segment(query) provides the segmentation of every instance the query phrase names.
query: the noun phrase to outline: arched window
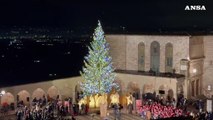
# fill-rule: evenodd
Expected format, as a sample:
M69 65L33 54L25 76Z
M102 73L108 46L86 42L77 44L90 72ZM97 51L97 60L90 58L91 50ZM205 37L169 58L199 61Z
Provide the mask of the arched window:
M159 72L160 62L160 46L158 42L154 41L151 43L151 50L150 48L151 55L151 59L149 60L151 60L150 64L151 70L157 73Z
M167 43L165 49L165 72L171 72L172 74L173 70L172 71L173 67L172 69L173 65L173 47L171 43Z
M138 44L138 71L144 71L145 69L145 46L143 42L142 42Z

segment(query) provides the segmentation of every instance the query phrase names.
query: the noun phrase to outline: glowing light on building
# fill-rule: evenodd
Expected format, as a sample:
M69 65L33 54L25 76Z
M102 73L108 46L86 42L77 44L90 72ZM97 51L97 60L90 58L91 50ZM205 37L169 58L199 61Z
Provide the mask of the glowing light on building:
M0 94L2 96L6 93L3 89Z
M197 71L197 69L193 69L193 71L191 72L196 73Z
M208 85L207 90L211 91L209 90L211 90L211 85Z

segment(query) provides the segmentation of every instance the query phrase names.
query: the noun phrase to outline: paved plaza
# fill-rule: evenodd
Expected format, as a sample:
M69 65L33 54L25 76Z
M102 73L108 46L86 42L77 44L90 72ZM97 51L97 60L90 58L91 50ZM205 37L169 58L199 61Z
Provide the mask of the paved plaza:
M129 114L121 113L121 120L143 120L141 117L133 114ZM76 116L76 120L101 120L100 115L93 115L95 116L89 115L85 115L81 116ZM114 120L115 118L113 114L110 114L108 117L109 120Z
M0 120L17 120L16 115L14 114L12 115L0 116Z
M85 115L81 115L75 116L75 119L78 120L104 120L106 119L101 119L100 114L97 114L99 110L97 109L91 109L89 114ZM127 110L125 108L120 111L121 113L121 115L120 120L145 120L145 119L141 117L137 114L136 115L134 111L133 114L127 114ZM10 111L5 114L4 113L0 113L0 120L17 120L17 118L15 114L15 111ZM108 112L109 112L109 116L107 116L107 120L115 120L115 115L112 113L115 112L111 109L109 109ZM191 106L188 106L187 110L192 111L196 113L199 112ZM71 120L71 116L66 116L64 117L62 118L64 119L53 119L56 120Z
M96 114L97 110L95 109L94 108L93 112L86 115L81 115L75 116L75 119L78 120L101 120L100 114ZM127 114L125 110L121 110L121 119L119 120L145 120L139 116L135 114ZM16 116L14 112L15 111L11 112L10 112L4 115L2 114L0 114L0 120L17 120ZM114 120L115 118L114 113L113 115L113 110L109 110L108 113L109 111L109 116L107 116L108 120ZM71 120L71 116L66 116L62 118L65 120ZM58 120L60 119L55 119Z
M91 114L87 115L75 116L76 120L101 120L100 115L92 115ZM121 113L121 120L145 120L140 117L132 114L129 114ZM8 116L4 116L0 117L0 120L16 120L16 116L14 115L6 115ZM114 120L114 116L115 115L111 114L108 116L108 120ZM63 118L66 120L71 120L71 117L69 116Z

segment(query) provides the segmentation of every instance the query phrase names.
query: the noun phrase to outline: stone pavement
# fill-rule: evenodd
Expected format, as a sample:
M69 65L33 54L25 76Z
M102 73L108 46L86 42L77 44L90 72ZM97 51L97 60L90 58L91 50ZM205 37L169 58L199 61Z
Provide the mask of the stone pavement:
M100 115L97 115L99 114L93 116L91 114L87 115L75 116L76 120L101 120ZM133 114L129 114L121 113L121 119L119 120L145 120L140 117ZM8 116L4 116L0 117L0 120L16 120L16 116L14 115L6 115ZM114 120L114 116L115 115L111 114L109 115L107 120ZM64 116L64 120L71 120L71 117L69 116L65 117Z
M121 119L119 120L145 120L139 116L132 114L121 113ZM92 116L90 113L90 115L86 115L78 116L74 117L77 119L75 120L101 120L100 115L96 115ZM115 120L114 115L110 113L111 114L107 117L108 119L106 120Z
M0 120L17 120L16 115L14 114L12 115L0 116Z
M122 109L121 112L121 119L119 120L145 120L139 116L140 115L132 114L127 114L127 113L126 109ZM76 120L99 120L103 120L103 118L101 119L100 114L95 114L95 110L94 113L91 113L87 115L83 115L75 116ZM106 117L109 118L106 120L115 120L114 113L113 115L113 110L108 110L109 114L110 115Z
M16 120L15 111L9 111L5 113L0 113L0 120Z

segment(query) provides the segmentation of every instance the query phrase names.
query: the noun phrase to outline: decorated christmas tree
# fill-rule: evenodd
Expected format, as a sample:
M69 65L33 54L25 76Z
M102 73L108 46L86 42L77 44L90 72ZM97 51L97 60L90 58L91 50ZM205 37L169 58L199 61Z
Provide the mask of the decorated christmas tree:
M89 52L87 56L85 56L84 65L83 70L79 72L83 78L83 80L80 84L80 88L82 89L84 96L87 96L97 94L103 94L108 93L112 90L113 86L117 91L119 88L118 86L115 82L114 84L115 76L114 69L112 63L112 59L109 55L109 45L106 41L102 27L100 21L98 21L98 25L94 32L93 36L93 40L90 44L90 46L88 46Z

